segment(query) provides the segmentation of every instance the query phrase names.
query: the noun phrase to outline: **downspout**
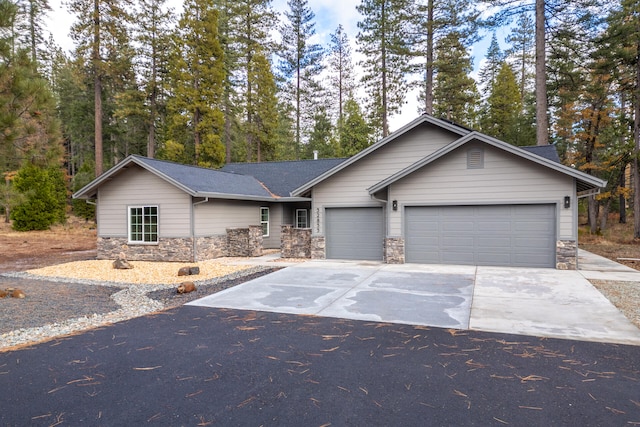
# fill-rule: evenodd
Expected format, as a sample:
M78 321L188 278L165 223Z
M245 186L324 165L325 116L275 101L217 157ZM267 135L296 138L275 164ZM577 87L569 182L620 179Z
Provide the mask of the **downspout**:
M205 197L204 200L192 203L190 225L191 231L190 229L192 240L192 262L196 262L197 258L197 247L195 235L195 206L205 203L209 202L209 197Z

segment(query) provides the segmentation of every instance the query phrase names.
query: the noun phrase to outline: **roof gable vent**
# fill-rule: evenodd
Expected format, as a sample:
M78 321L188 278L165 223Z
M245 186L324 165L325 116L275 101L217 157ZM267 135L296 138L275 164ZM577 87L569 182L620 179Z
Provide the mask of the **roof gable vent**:
M467 151L467 169L484 169L484 152L482 148L472 148Z

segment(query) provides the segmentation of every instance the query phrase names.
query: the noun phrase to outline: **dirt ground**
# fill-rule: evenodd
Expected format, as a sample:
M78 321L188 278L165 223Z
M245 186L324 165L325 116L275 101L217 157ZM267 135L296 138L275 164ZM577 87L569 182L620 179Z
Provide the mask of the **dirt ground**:
M21 271L73 261L96 259L96 232L94 223L71 217L66 224L55 226L51 230L43 231L18 232L11 229L11 225L0 220L0 272Z
M581 217L580 220L582 225L579 229L579 247L588 251L607 258L640 271L640 240L633 239L633 219L629 217L626 224L620 224L618 214L610 214L607 228L602 232L591 234L586 225L586 219Z

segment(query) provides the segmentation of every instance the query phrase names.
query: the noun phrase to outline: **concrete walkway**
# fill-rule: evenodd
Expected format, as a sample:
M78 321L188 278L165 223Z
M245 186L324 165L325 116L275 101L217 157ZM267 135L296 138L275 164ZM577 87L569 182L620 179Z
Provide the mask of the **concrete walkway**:
M640 272L586 252L580 251L580 271L566 271L547 269L409 264L391 265L374 262L342 261L311 261L297 264L219 293L194 301L189 305L323 316L361 320L507 333L580 340L640 345L640 331L605 297L589 283L587 279L640 281ZM272 258L267 265L279 265Z

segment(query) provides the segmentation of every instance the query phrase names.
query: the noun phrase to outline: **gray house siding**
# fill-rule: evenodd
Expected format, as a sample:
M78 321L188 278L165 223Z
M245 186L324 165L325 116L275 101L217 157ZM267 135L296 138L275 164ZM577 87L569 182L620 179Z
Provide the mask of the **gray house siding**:
M313 189L313 199L311 220L313 233L317 235L324 234L324 209L328 207L352 207L381 206L378 202L372 200L366 189L372 185L408 166L458 138L459 136L428 123L424 123L416 129L401 136L317 185Z
M121 173L116 180L109 181L100 187L96 214L98 226L98 237L127 237L128 223L128 206L135 206L158 205L159 238L182 238L191 236L191 197L187 194L162 179L139 167L133 167Z
M464 205L553 203L557 205L557 221L558 239L575 239L575 216L574 209L563 209L563 200L565 196L570 196L575 207L574 180L570 177L550 170L489 146L483 147L484 155L484 167L479 169L467 169L467 149L481 147L481 144L468 144L391 185L389 193L389 202L396 200L399 206L434 205ZM401 236L403 232L403 219L402 208L389 213L389 236Z

